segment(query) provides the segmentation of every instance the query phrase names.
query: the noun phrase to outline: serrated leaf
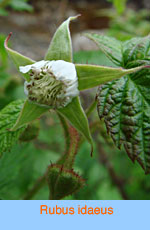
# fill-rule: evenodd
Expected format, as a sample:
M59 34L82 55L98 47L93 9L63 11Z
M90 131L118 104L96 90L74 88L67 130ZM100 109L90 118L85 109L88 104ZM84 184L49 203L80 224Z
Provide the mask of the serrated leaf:
M143 66L130 69L116 68L115 68L103 66L90 65L86 65L76 64L76 68L78 79L79 86L79 90L83 90L98 86L112 80L119 78L127 74L132 73L138 71L143 68L145 67Z
M18 139L20 135L23 131L25 127L24 127L13 132L9 130L12 128L16 121L23 106L24 100L18 100L16 101L15 101L6 106L5 108L0 111L0 155L4 152L9 151L13 144L15 144Z
M6 50L16 66L19 71L19 66L23 66L33 64L35 61L15 51L8 47L8 42L12 34L11 32L8 37L6 39L4 44L6 49ZM30 77L28 74L23 74L24 78L28 81Z
M121 148L121 144L123 144L129 156L133 161L137 160L148 174L150 171L150 95L150 70L147 70L147 79L144 84L141 79L143 74L142 71L129 77L124 77L120 79L106 84L100 87L99 92L97 97L98 103L98 111L100 118L104 118L107 129L115 143L117 147Z
M149 36L142 38L135 38L125 42L122 45L122 65L128 68L140 66L145 64L145 67L139 71L126 76L108 83L100 87L97 95L98 105L98 111L100 118L104 118L107 129L115 143L118 148L123 144L129 156L133 161L137 160L144 169L146 173L150 173L150 108L150 68L149 70L150 63L149 59L150 37Z
M128 68L130 67L130 63L132 64L133 61L136 61L141 60L139 61L146 60L150 60L150 56L149 58L150 52L150 36L145 36L147 37L137 38L133 38L123 43L123 62L125 67Z
M112 37L105 36L105 35L87 33L84 35L96 43L101 51L105 53L108 58L114 63L119 66L123 65L122 64L122 42Z
M41 116L41 115L49 110L48 108L42 107L32 103L27 100L24 103L24 104L20 113L16 122L12 128L11 130L14 131L23 126L33 121Z
M61 24L55 33L48 49L47 53L45 57L45 60L63 60L68 62L72 62L72 45L70 33L69 28L70 21L76 19L78 16L74 17L70 17L65 21Z
M77 97L73 99L71 103L70 103L65 107L58 110L57 111L63 115L73 126L74 127L85 137L90 144L91 146L91 153L93 150L93 143L89 128L88 121L84 111L80 103L80 101L78 97Z

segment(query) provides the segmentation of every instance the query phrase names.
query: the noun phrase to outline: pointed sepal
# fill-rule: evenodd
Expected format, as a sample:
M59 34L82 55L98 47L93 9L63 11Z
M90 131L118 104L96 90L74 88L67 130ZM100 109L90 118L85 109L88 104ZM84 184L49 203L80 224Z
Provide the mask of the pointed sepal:
M72 125L75 128L85 137L90 144L91 146L91 152L93 152L93 143L92 138L91 136L89 127L87 118L85 113L81 105L80 101L78 97L77 97L73 99L72 102L65 107L58 110L57 111L66 118Z
M70 21L71 21L77 18L79 16L74 16L76 17L70 17L65 21L61 24L55 33L53 37L47 52L45 58L45 60L63 60L68 62L72 62L72 45L70 33L69 27Z
M11 32L6 39L4 45L7 52L16 66L19 71L19 67L22 66L29 65L35 63L35 61L15 51L8 47L8 42L12 34ZM23 74L24 78L28 81L29 79L29 75L27 74Z
M150 66L142 66L129 69L117 68L115 68L104 66L89 65L83 64L75 64L78 78L79 90L83 90L98 86L107 82L110 81L120 78L125 75L133 73L145 68L147 68Z
M23 126L26 124L28 124L33 121L40 117L43 114L49 110L49 108L42 107L32 103L27 100L26 100L23 107L17 120L15 124L11 130L14 131Z

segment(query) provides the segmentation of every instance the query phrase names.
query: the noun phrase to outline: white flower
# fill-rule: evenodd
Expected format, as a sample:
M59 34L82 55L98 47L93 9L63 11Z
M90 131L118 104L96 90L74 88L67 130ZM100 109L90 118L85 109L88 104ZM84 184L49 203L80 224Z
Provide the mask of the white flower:
M73 98L80 94L79 93L78 86L78 80L76 71L75 66L73 63L66 62L62 60L52 61L46 61L42 60L31 65L24 66L20 66L20 72L24 73L29 73L30 75L30 80L29 82L25 81L24 85L24 89L25 93L28 97L28 99L38 104L48 106L54 108L60 108L64 107L72 101L72 97Z

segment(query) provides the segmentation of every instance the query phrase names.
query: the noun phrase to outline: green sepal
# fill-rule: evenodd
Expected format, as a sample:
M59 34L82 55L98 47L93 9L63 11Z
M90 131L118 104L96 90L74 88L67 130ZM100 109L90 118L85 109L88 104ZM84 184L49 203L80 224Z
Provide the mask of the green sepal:
M89 128L88 123L88 121L83 109L80 103L79 98L74 98L70 104L69 104L65 107L57 110L57 111L70 121L71 124L84 136L91 145L91 153L93 150L93 144L92 139ZM33 121L38 118L43 114L49 110L49 108L42 107L32 103L27 100L26 100L18 118L15 124L12 128L11 130L14 131L23 126Z
M69 103L66 107L56 110L60 113L73 125L74 129L75 128L85 137L90 144L91 146L91 152L93 152L93 143L92 138L91 136L89 127L87 118L85 113L81 105L80 101L78 97L77 97L73 99L71 103Z
M49 199L52 200L59 200L67 196L72 194L84 186L85 182L79 175L72 170L70 170L63 168L63 165L53 165L49 166L47 174L47 180L50 192L50 196Z
M19 139L19 141L24 142L28 142L33 140L36 139L39 133L40 127L40 122L39 120L35 120L35 121L28 125L20 136Z
M24 125L29 123L40 117L41 115L49 110L49 108L42 107L32 103L27 100L26 100L23 107L17 120L15 124L11 130L13 131L16 130L21 127L24 126Z
M19 71L19 67L22 66L24 66L29 65L35 63L35 61L17 52L13 50L8 47L8 42L10 38L12 33L10 33L8 37L6 39L4 45L7 52L13 61ZM28 74L23 74L24 77L28 82L30 77Z
M148 66L142 66L134 68L128 69L119 68L115 68L109 67L92 65L80 64L75 64L78 78L79 90L83 90L98 86L107 82L110 81L120 78L125 75L128 74L133 73L147 67Z
M55 33L53 37L47 52L45 58L45 60L63 60L68 62L72 62L72 45L70 33L69 27L70 21L75 19L79 16L74 16L76 17L70 17L65 21L61 24Z

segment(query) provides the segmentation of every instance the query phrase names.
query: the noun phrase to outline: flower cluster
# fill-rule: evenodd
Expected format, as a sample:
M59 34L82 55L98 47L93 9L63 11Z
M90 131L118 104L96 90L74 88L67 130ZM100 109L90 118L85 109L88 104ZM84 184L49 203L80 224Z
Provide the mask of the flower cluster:
M50 107L55 109L64 107L72 101L72 97L73 98L80 94L79 93L78 88L78 80L76 70L74 64L72 63L61 60L53 61L46 61L42 60L31 65L24 66L20 66L20 72L25 73L23 74L28 73L30 76L30 80L29 82L25 81L24 85L24 89L25 93L28 97L29 100L42 106Z

